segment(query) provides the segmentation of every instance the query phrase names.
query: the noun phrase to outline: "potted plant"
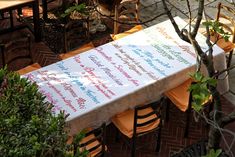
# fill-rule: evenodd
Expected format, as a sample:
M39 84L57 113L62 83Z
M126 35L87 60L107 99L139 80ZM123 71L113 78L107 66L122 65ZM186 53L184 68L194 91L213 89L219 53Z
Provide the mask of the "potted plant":
M87 19L89 22L89 24L86 24L86 27L90 27L88 29L90 33L94 34L95 33L98 31L100 31L102 32L106 30L106 26L103 24L102 24L99 13L97 13L94 6L86 6L86 4L84 3L76 4L78 3L73 3L72 5L68 6L66 10L59 16L64 19L64 18L68 18L71 20L76 20Z
M44 25L43 34L45 40L47 44L53 52L58 53L64 53L79 46L80 42L83 42L89 40L89 23L92 7L87 6L85 3L78 3L67 1L62 4L63 5L58 8L52 12L48 14L48 18L45 22ZM68 43L72 43L69 46ZM70 37L67 36L72 36Z
M0 70L0 140L0 156L9 157L52 157L83 156L87 155L87 152L77 152L80 154L75 154L68 152L68 148L71 148L71 146L67 145L66 142L68 138L67 133L68 133L65 121L67 116L62 112L56 115L52 112L53 105L45 100L45 96L40 93L36 84L31 82L25 78L14 72L8 72L6 68ZM79 134L78 140L74 140L78 143L82 138L82 134ZM74 150L80 148L72 148Z
M71 19L84 19L88 17L89 15L89 11L85 3L82 3L80 4L75 3L66 8L66 10L59 16L62 18L69 17Z

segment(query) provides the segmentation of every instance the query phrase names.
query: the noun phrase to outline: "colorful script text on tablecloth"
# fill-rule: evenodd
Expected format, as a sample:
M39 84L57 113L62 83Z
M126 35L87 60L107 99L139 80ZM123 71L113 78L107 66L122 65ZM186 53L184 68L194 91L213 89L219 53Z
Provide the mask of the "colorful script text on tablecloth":
M46 95L48 101L52 102L55 106L53 112L57 113L61 110L63 110L70 115L68 120L71 120L111 102L116 100L145 87L185 69L194 66L196 62L196 56L191 45L179 39L169 21L166 21L124 38L101 46L66 60L61 61L25 75L27 77L38 84L41 92ZM218 47L214 47L217 53L223 52ZM204 37L199 35L200 40L203 44Z

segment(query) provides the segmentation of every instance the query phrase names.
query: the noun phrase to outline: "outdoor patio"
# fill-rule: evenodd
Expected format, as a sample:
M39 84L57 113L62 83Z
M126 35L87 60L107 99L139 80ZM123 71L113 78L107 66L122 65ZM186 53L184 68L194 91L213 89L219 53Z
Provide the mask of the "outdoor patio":
M190 125L188 138L184 138L184 133L185 117L174 105L170 105L170 118L168 122L164 121L162 131L162 138L160 152L157 153L154 151L155 145L153 145L137 150L136 157L152 157L156 156L161 157L168 157L180 151L184 148L200 140L206 139L208 135L208 126L201 120L198 122L193 121ZM33 61L39 63L43 67L57 62L61 60L58 55L61 53L63 48L59 47L55 47L55 45L60 45L62 40L49 37L48 33L51 33L47 30L43 30L43 34L42 41L38 42L33 41L32 46ZM78 44L71 49L77 49L83 45L92 42L95 47L108 43L113 40L110 36L113 32L113 22L106 18L102 18L102 22L108 27L104 32L98 32L94 34L90 34L89 38L80 37L82 38L77 41ZM108 151L111 157L125 157L130 156L130 150L121 139L118 143L115 140L115 128L112 123L107 126L107 145ZM155 15L161 15L164 11L162 4L160 0L141 0L140 15L140 21L143 22ZM222 107L224 112L228 112L235 109L235 68L229 74L229 91L222 96ZM188 12L182 4L181 0L169 0L168 2L169 8L171 8L174 16L178 16L186 20L188 17ZM26 27L24 29L2 35L0 35L0 41L8 41L28 33L33 37L34 36ZM206 2L206 14L213 19L216 13L216 7L219 2L224 0L219 0L215 2L209 1ZM162 22L168 19L166 15L163 15L141 26L145 28ZM142 143L148 142L156 140L154 136L151 134L139 140ZM0 20L0 28L4 28L9 27L10 23L9 19ZM17 70L25 63L19 62L10 67L13 70ZM233 122L226 128L234 132L235 132L235 123ZM197 12L196 1L192 2L193 7L192 11L194 15ZM226 139L229 144L232 144L233 140L229 135L225 134ZM235 144L231 147L233 155L235 155ZM14 21L16 25L19 23L14 16ZM235 64L235 58L233 53L233 59L232 64ZM225 147L224 142L221 146ZM126 28L120 28L124 30ZM225 2L230 5L229 3Z

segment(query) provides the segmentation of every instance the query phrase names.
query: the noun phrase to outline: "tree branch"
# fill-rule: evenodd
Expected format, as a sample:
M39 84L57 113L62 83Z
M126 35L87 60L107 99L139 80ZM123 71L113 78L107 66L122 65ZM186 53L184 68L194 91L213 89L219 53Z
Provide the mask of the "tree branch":
M196 50L197 56L198 54L201 58L203 62L207 67L208 64L208 57L206 53L204 53L199 44L195 39L196 38L192 37L190 33L187 33L189 32L185 29L183 29L183 32L188 35L188 37L190 41L190 42L194 48L195 52Z
M190 41L186 35L184 35L182 31L181 32L173 17L170 11L167 6L166 1L167 0L162 0L164 8L164 10L165 10L167 15L171 22L176 32L181 39L187 42L191 42Z
M198 10L196 23L194 27L194 29L192 33L192 37L195 38L197 34L199 27L201 23L203 13L204 5L204 0L199 0L199 6Z
M235 68L235 65L233 65L229 67L228 68L218 72L213 76L216 78L222 74Z
M210 63L208 63L211 67L214 63L213 62L213 47L212 49L213 45L210 40L210 32L209 27L210 26L206 25L206 30L207 34L206 32L207 37L206 42L209 48L208 51L209 51L208 60L209 58L208 62ZM207 16L204 14L206 21L208 21ZM213 75L212 73L211 75Z
M191 34L192 21L192 16L191 9L190 5L189 0L186 0L187 5L189 13L189 31Z
M230 123L235 121L235 111L234 111L229 114L225 116L219 121L221 123L218 123L222 125L220 125L223 129L223 127Z

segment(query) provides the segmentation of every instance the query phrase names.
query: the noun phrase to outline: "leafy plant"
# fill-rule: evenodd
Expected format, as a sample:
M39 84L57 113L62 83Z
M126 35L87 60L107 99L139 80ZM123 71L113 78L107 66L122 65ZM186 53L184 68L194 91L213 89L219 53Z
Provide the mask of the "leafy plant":
M84 3L79 4L75 3L74 5L69 7L65 10L63 14L61 14L61 17L64 18L67 16L71 15L72 13L76 12L86 15L88 15L88 12L86 8L86 4Z
M51 156L62 157L69 156L66 143L67 139L67 133L65 130L66 125L65 121L66 117L62 111L57 115L52 114L52 109L53 105L46 101L44 96L39 92L36 84L29 81L28 79L20 77L17 73L7 71L6 66L4 69L0 69L0 156L5 157L53 157ZM73 142L78 143L82 136L77 140Z
M202 24L207 27L209 27L212 34L214 33L218 33L226 40L224 41L228 41L231 34L232 33L226 32L225 32L221 23L217 21L209 21L211 20L204 22Z
M211 86L216 87L217 83L217 80L209 77L204 76L202 73L198 72L191 74L191 78L196 82L190 86L189 91L192 92L192 106L195 111L199 112L203 107L203 103L207 101L210 97L211 96L211 92L209 91L208 86Z
M205 157L219 157L222 152L222 150L221 149L217 149L216 151L213 149L212 148L206 156L202 156Z

